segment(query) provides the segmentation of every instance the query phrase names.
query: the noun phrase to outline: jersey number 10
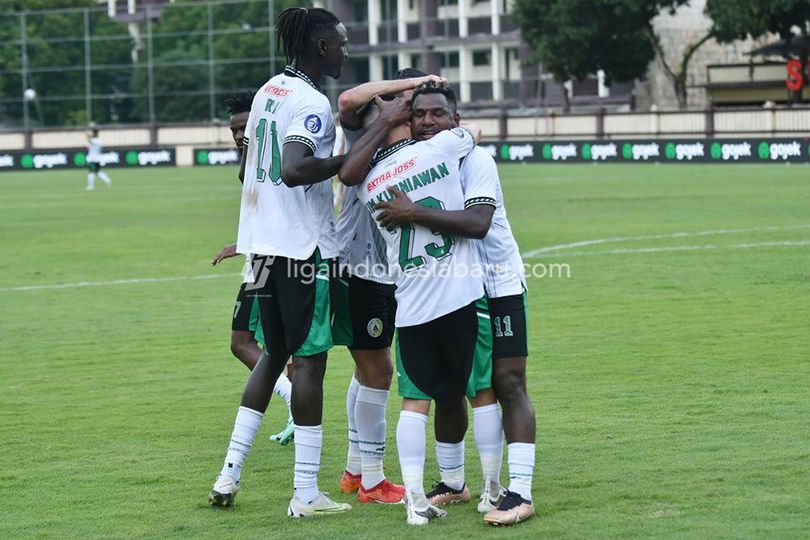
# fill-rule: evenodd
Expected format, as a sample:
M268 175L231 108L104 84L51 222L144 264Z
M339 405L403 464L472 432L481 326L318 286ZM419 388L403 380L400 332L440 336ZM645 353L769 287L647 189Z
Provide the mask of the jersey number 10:
M278 185L281 181L281 156L276 125L275 120L270 123L270 136L272 149L271 154L271 161L269 173L269 178L274 185ZM260 120L256 129L256 138L258 142L258 149L256 175L257 182L264 182L268 172L263 168L267 138L267 120L263 118Z

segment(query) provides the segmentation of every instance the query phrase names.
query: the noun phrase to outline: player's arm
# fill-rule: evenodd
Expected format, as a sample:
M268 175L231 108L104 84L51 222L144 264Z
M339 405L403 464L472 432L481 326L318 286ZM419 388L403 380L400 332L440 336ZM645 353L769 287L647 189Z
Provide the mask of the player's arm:
M283 183L289 187L294 187L318 183L332 178L341 168L345 160L345 156L341 155L324 158L315 157L311 148L304 143L288 142L283 145L281 178Z
M410 105L401 97L388 102L384 101L375 96L374 101L380 111L380 115L367 131L352 147L346 157L345 164L340 168L339 179L344 185L351 186L361 184L370 170L370 162L376 151L383 143L391 130L404 123L410 118Z
M348 129L359 129L362 125L362 119L359 113L375 96L398 93L414 89L419 85L428 81L447 82L447 79L434 75L404 79L365 83L341 93L339 97L338 104L341 125Z
M416 204L409 199L407 195L395 186L389 186L388 191L394 196L393 200L376 204L375 209L382 210L376 218L384 228L391 230L405 222L412 222L440 232L462 237L478 239L484 238L489 230L495 208L494 201L478 203L461 210L452 211L432 208Z

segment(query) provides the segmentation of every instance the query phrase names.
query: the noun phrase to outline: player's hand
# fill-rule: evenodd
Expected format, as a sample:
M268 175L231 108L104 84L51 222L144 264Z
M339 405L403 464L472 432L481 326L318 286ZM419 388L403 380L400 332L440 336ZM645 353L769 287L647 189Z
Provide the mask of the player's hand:
M236 244L231 244L222 248L218 254L214 258L211 262L212 266L216 266L220 262L226 259L233 257L237 255L236 248Z
M416 206L405 193L395 186L390 186L386 189L394 198L390 201L385 201L375 204L374 208L381 211L376 218L380 224L390 232L394 232L396 226L412 220Z
M379 96L375 96L374 101L380 113L378 120L385 123L391 128L393 128L403 124L410 120L411 112L411 108L410 103L400 96L390 101L384 101Z
M417 83L415 86L429 82L432 82L440 84L449 84L449 80L447 78L431 74L421 77L417 79Z

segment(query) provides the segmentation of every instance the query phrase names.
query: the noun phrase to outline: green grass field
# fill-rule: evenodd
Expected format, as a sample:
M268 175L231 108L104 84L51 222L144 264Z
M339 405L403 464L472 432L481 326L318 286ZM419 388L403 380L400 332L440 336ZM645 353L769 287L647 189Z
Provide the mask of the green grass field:
M247 463L236 507L225 511L208 507L206 497L221 464L247 372L229 352L230 319L241 267L235 259L213 270L208 263L221 246L235 239L240 189L232 168L112 170L113 188L85 192L82 171L0 174L0 482L5 500L0 510L0 537L253 538L624 538L806 538L810 529L810 168L797 166L510 166L501 168L509 216L527 262L568 264L570 278L530 278L530 392L539 417L538 457L534 485L536 518L511 529L487 529L472 505L451 508L449 518L419 530L406 526L402 507L356 505L350 514L309 521L291 520L284 515L292 489L293 449L266 440L285 423L286 412L276 397ZM344 396L353 365L345 349L331 352L325 385L324 449L319 485L340 501L352 501L337 489L347 447ZM400 481L395 439L399 400L393 393L389 405L387 474ZM467 476L475 496L481 478L472 433L468 437ZM439 478L430 438L425 481Z

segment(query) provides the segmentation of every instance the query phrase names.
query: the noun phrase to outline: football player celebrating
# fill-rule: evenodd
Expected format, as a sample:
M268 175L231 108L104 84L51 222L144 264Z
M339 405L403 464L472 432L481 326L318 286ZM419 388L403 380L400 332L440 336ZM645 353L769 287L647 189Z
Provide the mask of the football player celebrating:
M475 301L483 296L484 291L480 273L476 276L477 257L469 240L446 234L436 234L428 228L417 225L405 224L393 231L381 226L380 231L386 243L387 258L395 280L397 306L396 321L403 368L417 388L436 402L436 421L454 444L463 440L467 425L466 406L464 395L471 370L478 325ZM372 215L379 213L374 204L392 198L387 188L398 185L418 198L418 204L455 210L464 209L464 197L459 176L459 163L475 146L473 136L464 129L448 130L428 141L418 143L410 139L410 131L405 124L410 116L410 109L405 99L397 98L387 103L378 98L374 101L381 111L380 116L354 146L340 172L341 181L348 185L360 185L357 198ZM427 415L409 409L404 401L397 429L397 442L403 478L406 489L406 514L408 524L424 525L432 518L447 514L429 503L424 492L425 430ZM386 147L375 151L384 141Z
M283 46L289 64L282 73L270 79L255 96L247 126L248 148L243 162L244 180L237 247L238 252L252 255L252 268L255 281L251 288L258 301L265 338L271 347L263 353L246 384L223 468L208 498L213 505L229 506L238 490L242 465L262 420L274 385L289 356L293 356L292 409L295 426L294 494L288 507L288 516L305 517L349 511L350 505L334 502L318 489L322 436L323 381L328 350L332 347L329 294L330 258L338 256L334 236L332 193L329 179L340 169L345 157L331 155L336 133L330 105L317 84L323 75L338 79L347 53L347 31L334 14L321 8L288 8L279 15L276 27L279 44Z
M378 218L383 227L406 226L411 223L428 227L435 231L467 237L479 238L482 226L486 236L473 242L484 268L484 282L488 300L493 339L493 385L496 397L503 407L503 428L506 434L510 484L503 498L484 517L485 522L497 525L510 525L530 518L534 513L531 490L535 458L535 412L526 390L527 332L525 295L526 285L522 260L505 212L502 189L494 160L484 149L477 148L467 155L461 167L462 179L468 199L462 212L452 212L447 209L429 208L413 203L401 190L392 189L392 200L380 203ZM452 130L459 122L454 95L437 88L421 88L413 102L411 122L412 136L418 140L431 140L444 130ZM490 205L491 228L482 208L478 204ZM471 188L473 183L480 187Z
M392 483L384 477L383 461L386 444L386 407L393 371L390 348L394 332L394 317L396 309L393 280L390 276L385 251L385 242L366 209L359 202L356 185L344 188L336 229L341 246L340 261L342 271L338 303L333 326L334 343L348 346L356 367L347 392L347 410L349 441L347 464L340 483L343 493L358 492L358 502L399 503L404 499L404 487ZM342 93L338 101L346 151L364 134L363 117L373 97L411 91L422 82L441 79L413 69L405 69L395 74L393 80L365 83Z

